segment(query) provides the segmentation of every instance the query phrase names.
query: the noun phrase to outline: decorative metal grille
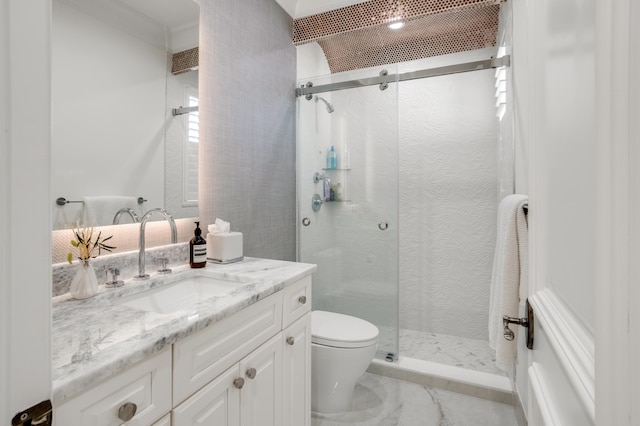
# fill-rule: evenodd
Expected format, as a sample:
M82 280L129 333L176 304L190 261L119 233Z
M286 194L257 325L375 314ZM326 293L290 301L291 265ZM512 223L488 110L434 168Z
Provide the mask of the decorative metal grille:
M374 0L294 20L293 43L299 45L316 41L323 50L332 73L413 60L428 57L495 46L500 6L504 0ZM400 20L406 24L401 30L388 29L388 24Z
M199 48L195 46L195 48L173 54L172 59L172 68L171 72L175 75L195 69L199 66Z

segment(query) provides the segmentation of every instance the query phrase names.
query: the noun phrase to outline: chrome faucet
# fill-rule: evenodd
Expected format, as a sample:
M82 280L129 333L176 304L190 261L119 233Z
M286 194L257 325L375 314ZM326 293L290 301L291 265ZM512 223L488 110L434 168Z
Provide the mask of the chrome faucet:
M115 225L119 224L120 218L124 213L127 213L131 218L133 222L133 223L137 223L139 221L137 215L133 209L125 207L126 208L121 208L116 214L114 217L113 221L113 225Z
M133 278L138 279L145 279L149 278L149 274L145 274L145 228L149 217L154 213L160 213L168 221L171 228L171 241L173 244L177 243L177 230L175 222L171 215L161 208L155 208L145 213L140 222L139 252L139 274Z

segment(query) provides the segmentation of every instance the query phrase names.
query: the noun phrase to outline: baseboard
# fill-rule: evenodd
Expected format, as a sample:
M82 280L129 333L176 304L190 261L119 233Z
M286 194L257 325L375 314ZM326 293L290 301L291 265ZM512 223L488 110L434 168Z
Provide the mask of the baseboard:
M512 401L515 414L518 426L527 426L528 424L526 413L519 393L516 385L516 389L513 393L513 401Z

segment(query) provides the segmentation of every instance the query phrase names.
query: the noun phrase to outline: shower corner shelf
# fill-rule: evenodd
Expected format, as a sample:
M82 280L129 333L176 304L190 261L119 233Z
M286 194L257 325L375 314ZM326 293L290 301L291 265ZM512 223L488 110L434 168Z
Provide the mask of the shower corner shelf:
M351 170L351 168L322 168L323 171L347 171Z

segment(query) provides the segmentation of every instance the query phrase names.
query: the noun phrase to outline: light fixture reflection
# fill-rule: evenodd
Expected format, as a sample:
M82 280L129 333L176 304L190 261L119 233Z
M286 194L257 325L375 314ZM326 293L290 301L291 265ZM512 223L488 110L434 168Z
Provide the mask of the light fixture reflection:
M405 24L401 21L397 21L390 24L388 26L390 29L395 30L402 28Z

